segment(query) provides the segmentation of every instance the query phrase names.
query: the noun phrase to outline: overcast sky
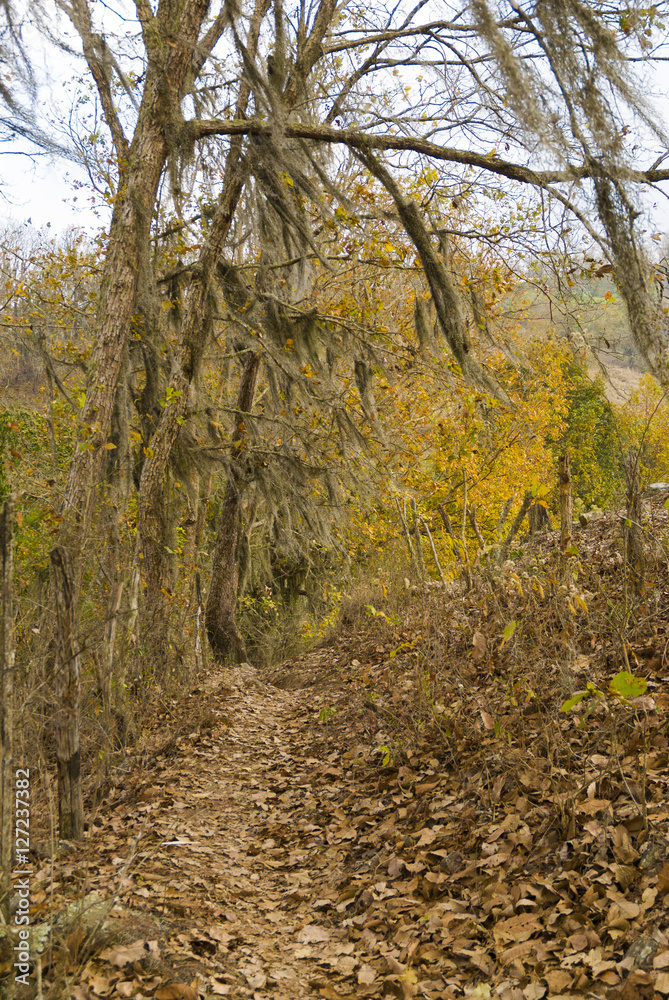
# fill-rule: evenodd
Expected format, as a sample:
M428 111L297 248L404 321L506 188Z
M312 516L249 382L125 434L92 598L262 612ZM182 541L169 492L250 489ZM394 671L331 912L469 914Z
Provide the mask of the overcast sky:
M27 155L30 148L23 141L12 145L5 143L0 146L0 196L3 200L4 228L28 225L58 235L73 227L80 227L93 234L108 223L110 210L101 198L93 193L86 171L74 162L46 154ZM45 45L40 35L28 28L24 34L33 59L37 58L36 74L41 83L39 94L40 114L46 126L55 131L60 129L63 139L70 123L74 131L83 134L91 127L93 102L84 102L81 97L91 93L88 82L78 78L86 73L83 64ZM643 91L658 109L658 119L664 118L669 131L669 62L660 62L649 68ZM652 197L643 196L648 234L669 232L669 198L652 191ZM115 17L113 32L118 42L132 45L128 21ZM645 151L640 157L639 167L648 167L653 160ZM669 183L663 185L665 195L669 194ZM112 8L104 4L108 18Z

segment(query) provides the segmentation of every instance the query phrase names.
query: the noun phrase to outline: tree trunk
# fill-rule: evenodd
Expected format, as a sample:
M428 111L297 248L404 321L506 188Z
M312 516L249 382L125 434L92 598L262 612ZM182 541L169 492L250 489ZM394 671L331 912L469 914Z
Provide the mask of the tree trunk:
M109 729L112 719L112 711L114 707L112 703L112 678L118 680L114 670L117 620L121 602L124 585L123 580L117 580L111 589L107 609L104 636L102 644L101 669L99 681L103 706L103 717L109 734Z
M534 535L542 531L552 531L552 527L546 507L540 503L533 503L528 510L528 521L530 538L534 538Z
M508 557L511 545L516 536L529 509L533 501L532 491L528 490L525 495L519 511L515 518L499 551L498 562L503 563Z
M165 618L164 599L165 591L172 589L171 567L166 554L167 530L167 509L165 486L169 459L180 427L195 402L195 388L210 329L210 286L227 237L244 183L235 165L213 221L209 237L200 257L197 269L188 290L182 329L182 340L177 363L167 391L160 421L151 442L141 476L139 496L139 527L143 557L144 574L147 589L146 602L147 614L151 622ZM168 622L161 620L162 639Z
M401 505L398 497L396 503L400 519L402 524L410 560L411 567L417 579L420 579L420 573L418 561L407 518L406 503L406 497Z
M437 509L441 517L446 533L451 537L453 551L463 568L463 574L465 579L466 591L469 592L472 588L473 581L467 548L463 541L456 536L451 521L442 504L440 504Z
M0 519L0 552L2 561L0 643L0 675L1 679L0 702L0 923L9 924L9 902L11 887L13 832L13 807L14 803L12 774L13 734L13 685L14 651L12 592L13 586L13 529L14 503L12 497L5 502Z
M200 573L196 570L195 575L195 599L196 603L195 624L195 638L194 647L195 669L196 677L200 674L204 667L204 650L202 640L202 632L203 602Z
M560 510L561 524L560 547L561 553L564 555L571 544L572 534L572 507L571 474L570 458L569 454L563 454L559 459Z
M56 700L55 727L58 781L59 829L61 839L82 840L84 832L83 803L81 779L79 731L80 725L80 652L76 634L77 628L73 570L68 552L63 546L56 546L51 553L51 563L54 582L58 625L54 678Z
M425 567L422 549L422 542L420 528L420 521L417 512L415 499L411 497L411 507L413 518L413 529L419 578L421 582L425 580Z
M643 592L645 571L644 558L643 530L641 523L641 506L639 464L638 455L634 450L630 449L625 460L625 468L627 484L627 500L626 517L624 525L625 552L627 565L631 575L634 592L639 595Z
M243 141L241 136L232 138L226 161L222 190L206 241L188 287L181 329L180 349L166 395L166 404L151 442L141 476L139 495L139 528L147 593L146 602L148 614L154 618L163 602L164 590L168 589L170 575L166 560L165 483L170 454L176 440L180 425L194 406L197 381L210 329L210 295L216 267L222 255L247 176L241 168ZM269 0L257 0L250 25L247 46L250 57L255 56L262 20L269 6ZM244 117L250 94L250 86L246 82L241 85L236 108L236 118Z
M239 552L242 500L246 483L239 464L244 459L247 433L243 417L251 411L260 369L260 355L250 351L245 362L239 390L237 407L238 413L231 449L231 467L221 507L219 526L214 553L211 578L205 613L205 622L207 634L213 655L218 662L232 660L238 663L246 658L246 648L236 621L236 614L239 580Z
M113 138L119 169L119 180L104 263L96 321L96 339L87 376L87 389L63 503L63 518L51 559L50 606L45 631L45 661L54 671L60 826L61 836L79 839L84 835L79 746L79 653L77 635L85 546L89 538L95 492L101 480L116 398L119 376L125 357L140 275L147 270L151 227L159 183L170 151L178 140L182 98L191 72L199 60L198 38L209 8L206 0L187 0L170 11L164 0L160 0L155 16L148 3L137 5L148 56L144 87L132 142L128 144L115 110L107 71L99 58L99 36L93 36L88 6L73 4L67 11L81 37L84 55L98 87L104 113ZM53 639L53 600L56 604L56 639Z
M113 106L108 80L96 54L97 36L92 35L86 6L72 5L68 12L82 40L84 55L98 87L107 122L113 137L120 170L119 184L114 203L109 239L104 262L96 322L96 340L88 372L86 398L79 423L78 438L69 473L58 540L69 551L72 562L74 614L75 621L83 568L80 552L88 537L95 489L101 479L107 440L110 432L120 371L124 362L140 274L148 267L147 250L158 187L174 136L185 86L194 63L198 61L197 44L201 27L207 15L208 3L203 0L186 0L167 25L164 2L154 17L148 5L141 4L140 15L148 58L143 93L133 140L128 145Z

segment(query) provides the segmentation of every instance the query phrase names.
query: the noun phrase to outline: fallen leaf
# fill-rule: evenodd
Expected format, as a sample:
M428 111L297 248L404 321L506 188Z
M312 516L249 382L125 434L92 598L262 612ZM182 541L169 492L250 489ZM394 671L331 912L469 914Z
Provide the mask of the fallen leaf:
M154 994L155 1000L198 1000L198 995L196 990L190 985L179 983L171 983L159 988Z
M484 636L481 632L477 631L474 634L472 642L474 649L473 657L475 661L480 661L486 653L487 647L486 641Z
M359 984L369 985L374 982L378 974L372 966L368 964L364 964L359 968L357 976L357 980Z
M139 940L132 944L124 946L117 946L109 948L100 953L100 957L114 965L121 967L139 960L147 956L147 952L144 941Z
M308 924L301 929L297 935L297 942L304 944L322 942L326 942L330 940L329 932L324 928L314 924Z

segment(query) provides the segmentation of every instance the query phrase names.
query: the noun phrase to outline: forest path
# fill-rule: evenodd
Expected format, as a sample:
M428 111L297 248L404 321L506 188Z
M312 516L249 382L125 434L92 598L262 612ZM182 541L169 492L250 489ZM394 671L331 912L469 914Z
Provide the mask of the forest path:
M87 964L79 981L113 987L115 995L153 995L159 1000L213 996L264 998L353 998L379 975L362 956L343 922L370 904L366 896L360 905L360 874L367 884L381 860L374 843L392 835L390 828L366 838L352 821L347 807L369 793L352 780L351 764L375 746L369 724L346 695L330 649L309 654L283 669L262 673L247 664L213 673L176 707L181 719L177 733L144 766L144 773L116 811L116 831L128 815L138 833L136 852L117 892L118 931L108 946ZM351 722L366 739L366 745L352 745ZM392 963L383 969L401 975L404 966ZM363 951L376 940L370 931ZM123 968L110 975L109 964ZM98 992L74 994L93 998ZM337 727L327 723L336 714Z
M413 597L400 625L383 613L366 614L339 631L329 645L267 671L245 666L211 672L190 692L153 702L142 723L142 738L110 776L104 800L86 803L90 829L81 845L62 845L55 860L40 855L31 900L37 919L54 920L72 900L99 899L100 926L82 937L62 931L43 963L49 998L191 1000L220 996L258 1000L378 998L472 1000L652 1000L669 996L669 701L667 654L669 586L664 555L628 656L649 687L643 698L618 698L609 686L623 668L601 623L623 600L618 512L579 537L580 553L607 583L601 598L587 592L589 615L581 617L580 653L564 657L566 605L514 586L505 596L521 593L498 620L477 591L457 599L436 593ZM587 685L599 697L565 712L564 698ZM513 613L519 639L506 642L506 624ZM69 989L56 991L59 968Z
M319 962L329 956L335 969L339 956L327 911L334 901L327 899L337 865L339 851L329 851L318 823L318 791L330 766L336 768L340 753L323 742L316 746L313 722L314 689L286 691L265 683L252 667L247 665L210 676L204 692L208 710L201 733L184 748L183 757L169 763L158 779L179 796L173 808L161 812L159 826L166 822L175 832L160 853L169 857L177 878L187 890L183 900L178 888L166 908L199 918L190 949L204 960L200 971L216 994L238 997L313 997L318 988L327 986L328 974Z
M448 691L450 735L442 727L444 704L427 702L425 672L395 648L353 635L271 670L258 671L247 665L211 673L190 693L163 703L159 715L145 718L142 744L92 816L86 841L35 875L35 883L55 886L30 899L52 911L75 897L106 908L100 933L62 935L45 967L45 982L52 983L58 961L67 968L68 989L47 995L70 1000L115 1000L119 997L195 1000L220 996L258 1000L348 1000L386 996L432 1000L541 1000L590 997L611 1000L651 1000L669 995L669 764L666 683L653 680L654 716L624 704L609 709L616 726L584 726L563 711L547 724L546 705L562 687L559 663L541 675L546 689L520 712L503 697L508 680L491 670ZM651 733L645 755L638 750L645 733ZM593 675L604 690L607 678Z

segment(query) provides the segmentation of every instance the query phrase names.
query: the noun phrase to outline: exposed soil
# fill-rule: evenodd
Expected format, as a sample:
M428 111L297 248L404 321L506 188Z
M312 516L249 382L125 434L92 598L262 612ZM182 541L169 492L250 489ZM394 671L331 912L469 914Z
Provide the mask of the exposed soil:
M265 672L246 665L210 673L196 689L143 721L143 742L116 771L81 846L60 845L53 861L38 847L32 889L32 922L54 932L42 942L43 994L87 1000L122 997L186 998L225 996L236 998L472 997L529 1000L554 997L659 998L669 995L669 765L667 667L669 588L660 536L666 529L666 509L656 500L647 508L648 542L658 550L643 595L630 603L621 566L619 517L601 518L582 529L577 540L586 569L575 583L551 585L555 536L546 534L518 563L510 563L495 590L413 592L402 609L358 617L331 644ZM645 694L617 699L608 684L625 663L648 685ZM616 647L616 615L628 615L626 644ZM565 698L593 688L570 712L559 711ZM81 913L64 909L78 899Z

